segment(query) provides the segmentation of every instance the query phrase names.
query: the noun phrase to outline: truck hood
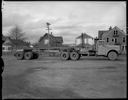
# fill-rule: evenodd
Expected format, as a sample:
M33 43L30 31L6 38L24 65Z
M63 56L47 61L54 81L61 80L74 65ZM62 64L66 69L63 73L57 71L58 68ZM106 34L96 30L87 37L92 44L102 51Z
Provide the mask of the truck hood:
M119 51L120 50L120 46L114 45L106 45L107 49L108 48L114 49Z

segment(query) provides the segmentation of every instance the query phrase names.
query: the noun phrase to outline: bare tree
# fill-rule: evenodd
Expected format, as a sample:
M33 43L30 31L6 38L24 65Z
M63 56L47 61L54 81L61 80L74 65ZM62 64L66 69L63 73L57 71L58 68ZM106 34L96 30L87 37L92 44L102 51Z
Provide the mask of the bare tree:
M28 38L25 37L25 33L23 32L22 31L19 26L16 25L16 26L9 31L9 37L16 40L22 40L24 41Z
M10 30L8 34L8 36L12 39L18 40L19 41L23 43L24 45L25 41L26 43L27 37L25 37L25 34L18 25L14 25L16 26ZM17 48L19 45L19 43L17 42L15 42L16 51L18 48Z

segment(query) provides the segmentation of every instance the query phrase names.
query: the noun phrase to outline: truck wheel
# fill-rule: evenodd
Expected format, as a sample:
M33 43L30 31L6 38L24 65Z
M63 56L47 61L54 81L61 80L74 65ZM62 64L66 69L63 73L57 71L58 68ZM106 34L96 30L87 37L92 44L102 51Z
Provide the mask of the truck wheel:
M73 60L77 60L81 57L80 56L77 52L71 52L70 54L70 58Z
M37 53L33 52L33 56L32 59L36 59L36 54Z
M62 52L61 55L60 55L62 60L69 60L70 57L68 52Z
M36 59L40 56L38 55L40 54L36 53Z
M26 60L29 60L33 58L33 53L31 52L25 52L24 57Z
M108 55L109 60L116 60L118 55L117 54L115 51L110 51Z
M37 59L39 55L38 53L34 52L33 55L33 59Z
M23 58L23 52L17 52L15 55L17 59L18 60L22 60Z

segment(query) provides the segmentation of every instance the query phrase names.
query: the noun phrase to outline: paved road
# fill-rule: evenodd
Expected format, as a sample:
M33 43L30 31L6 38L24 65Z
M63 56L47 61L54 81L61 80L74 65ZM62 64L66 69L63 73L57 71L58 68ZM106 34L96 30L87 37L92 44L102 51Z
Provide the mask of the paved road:
M40 57L39 59L26 61L27 60L17 60L12 56L3 56L3 57L5 64L5 68L3 74L2 73L3 79L3 87L2 92L3 98L122 98L126 97L126 57L121 55L117 61L110 61L103 57L84 57L80 59L82 60L76 61L63 61L58 58L52 57Z

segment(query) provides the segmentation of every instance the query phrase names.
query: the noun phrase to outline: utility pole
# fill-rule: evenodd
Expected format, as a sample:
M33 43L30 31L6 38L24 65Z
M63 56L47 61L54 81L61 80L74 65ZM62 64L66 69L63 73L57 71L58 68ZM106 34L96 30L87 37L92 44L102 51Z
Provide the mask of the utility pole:
M84 33L82 33L81 36L82 48L84 48Z
M47 29L45 30L48 30L48 34L49 34L51 29L49 27L51 24L47 22L46 25L47 25Z
M51 24L47 22L46 25L47 25L47 29L45 30L48 30L48 42L49 40L48 45L48 50L50 46L50 36L49 38L50 31L51 29L49 27Z

